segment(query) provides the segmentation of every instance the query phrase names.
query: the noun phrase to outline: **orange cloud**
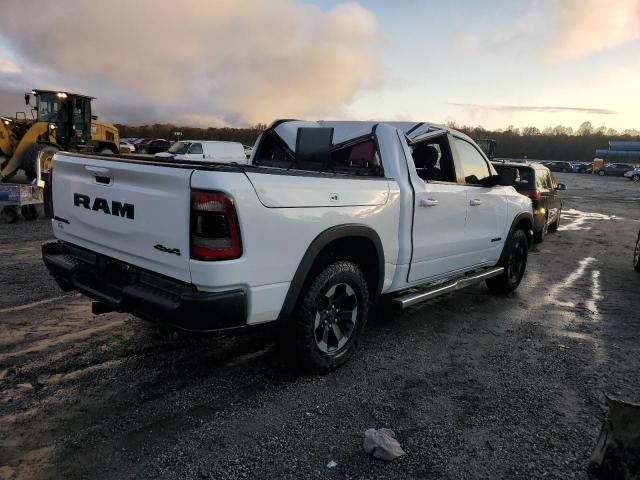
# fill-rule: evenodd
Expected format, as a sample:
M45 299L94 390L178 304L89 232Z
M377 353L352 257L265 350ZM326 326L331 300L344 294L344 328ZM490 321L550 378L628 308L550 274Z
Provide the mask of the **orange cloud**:
M589 54L640 39L640 0L617 0L613 2L609 0L554 0L550 3L552 7L549 17L552 21L553 33L548 46L543 53L543 59L550 62L555 62L583 57Z
M58 88L85 88L110 110L120 102L131 111L132 101L153 105L153 111L171 112L172 117L197 118L220 118L227 123L267 122L276 117L320 117L336 113L375 77L377 66L374 50L380 34L375 17L358 3L341 3L328 11L292 0L220 0L216 1L184 0L178 3L165 3L152 0L89 2L85 0L66 0L62 2L8 2L0 19L0 30L26 71L29 64L50 70ZM24 28L24 19L29 19L29 28ZM25 85L25 89L41 85ZM171 120L157 117L152 120Z

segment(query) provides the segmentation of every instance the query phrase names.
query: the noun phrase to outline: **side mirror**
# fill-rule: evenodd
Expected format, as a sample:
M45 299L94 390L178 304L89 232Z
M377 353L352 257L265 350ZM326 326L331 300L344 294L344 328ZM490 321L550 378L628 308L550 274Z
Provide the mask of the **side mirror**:
M25 103L28 107L30 104L30 96L29 94L25 94L24 99L25 99Z
M314 128L300 127L297 132L295 158L295 163L296 167L302 169L321 170L325 170L329 164L331 157L331 150L333 135L333 128Z
M516 168L503 168L500 172L498 182L499 185L504 186L512 186L519 182L520 180L519 170Z
M567 190L567 189L566 185L562 183L558 183L557 186L556 190Z

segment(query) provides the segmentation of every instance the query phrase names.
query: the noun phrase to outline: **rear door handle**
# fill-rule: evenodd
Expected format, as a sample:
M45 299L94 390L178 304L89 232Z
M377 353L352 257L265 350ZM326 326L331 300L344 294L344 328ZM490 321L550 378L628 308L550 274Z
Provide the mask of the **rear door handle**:
M439 202L438 201L437 199L428 198L426 199L421 199L420 204L420 206L425 207L430 207L437 206Z
M482 205L482 201L478 199L472 199L469 204L471 206L477 206Z

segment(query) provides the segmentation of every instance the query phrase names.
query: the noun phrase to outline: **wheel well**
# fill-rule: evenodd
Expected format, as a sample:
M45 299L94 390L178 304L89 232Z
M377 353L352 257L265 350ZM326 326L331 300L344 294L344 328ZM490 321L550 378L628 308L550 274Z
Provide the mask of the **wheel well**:
M371 297L377 296L379 289L379 281L380 275L378 253L375 244L367 237L345 237L334 240L324 246L317 256L305 281L305 285L314 278L321 271L332 263L342 260L346 260L354 262L362 271L366 279Z

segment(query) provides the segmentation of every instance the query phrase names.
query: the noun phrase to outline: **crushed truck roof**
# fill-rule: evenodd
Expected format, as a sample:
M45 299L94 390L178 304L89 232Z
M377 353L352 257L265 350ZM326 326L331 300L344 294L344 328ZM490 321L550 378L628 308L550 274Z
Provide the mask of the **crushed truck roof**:
M333 128L333 144L337 145L359 137L371 134L376 127L383 124L395 128L404 134L410 141L427 133L441 131L451 133L458 137L471 140L467 135L442 125L426 122L408 121L404 122L392 121L323 121L277 120L269 127L294 151L298 128Z

